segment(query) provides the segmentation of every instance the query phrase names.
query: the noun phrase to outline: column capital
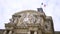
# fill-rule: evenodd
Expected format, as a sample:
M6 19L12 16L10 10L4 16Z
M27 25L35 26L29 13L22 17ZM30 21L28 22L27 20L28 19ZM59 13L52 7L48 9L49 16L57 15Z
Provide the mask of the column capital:
M34 34L37 34L37 31L34 31Z
M10 29L9 34L12 34L12 30L11 31Z
M3 34L6 34L7 33L6 29Z

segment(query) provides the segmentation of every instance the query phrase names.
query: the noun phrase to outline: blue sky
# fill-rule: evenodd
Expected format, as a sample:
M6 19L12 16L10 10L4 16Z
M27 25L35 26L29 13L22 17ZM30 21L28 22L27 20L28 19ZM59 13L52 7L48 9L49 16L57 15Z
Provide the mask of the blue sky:
M24 10L25 10L29 9L28 10L32 9L33 10L37 10L37 8L41 7L41 5L42 1L45 5L46 3L46 7L43 7L42 5L44 12L45 12L47 16L52 16L54 24L54 27L55 31L60 31L60 0L0 0L0 29L4 29L4 27L5 29L4 24L9 22L9 20L12 16L14 13Z

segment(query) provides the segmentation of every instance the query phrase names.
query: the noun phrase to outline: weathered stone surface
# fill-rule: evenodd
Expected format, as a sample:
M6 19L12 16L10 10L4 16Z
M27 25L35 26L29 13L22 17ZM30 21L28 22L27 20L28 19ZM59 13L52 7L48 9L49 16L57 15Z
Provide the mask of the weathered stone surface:
M41 12L33 10L27 10L23 11L13 14L11 20L10 18L10 22L7 24L5 24L5 29L6 27L7 34L54 34L54 30L53 25L52 17L48 16L46 16L44 12Z

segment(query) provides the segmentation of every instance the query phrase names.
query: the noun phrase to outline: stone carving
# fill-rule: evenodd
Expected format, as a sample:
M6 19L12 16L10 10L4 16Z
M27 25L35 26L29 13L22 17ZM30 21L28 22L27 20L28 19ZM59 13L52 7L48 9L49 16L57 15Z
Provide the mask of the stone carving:
M17 23L18 19L17 17L14 17L14 23Z
M27 14L25 18L24 16L23 22L28 23L34 23L36 19L35 18L32 14Z
M18 25L19 25L23 23L25 23L26 26L27 23L31 24L32 22L32 24L36 23L40 23L42 19L40 16L33 14L27 13L23 13L25 14L21 14L21 16L18 20L17 26Z
M46 21L45 26L45 31L47 32L51 32L52 28L51 29L52 25L51 27L51 21Z
M28 10L24 12L15 13L13 18L14 19L9 21L13 22L5 25L7 30L9 30L9 32L7 33L12 34L49 34L47 33L52 34L54 33L53 30L54 32L52 25L51 26L52 22L51 24L52 20L51 17L46 17L48 16L44 15L44 12L42 13L31 10ZM7 31L3 32L6 33L6 32ZM50 22L50 20L51 20L51 21ZM9 29L9 27L10 27L10 28Z

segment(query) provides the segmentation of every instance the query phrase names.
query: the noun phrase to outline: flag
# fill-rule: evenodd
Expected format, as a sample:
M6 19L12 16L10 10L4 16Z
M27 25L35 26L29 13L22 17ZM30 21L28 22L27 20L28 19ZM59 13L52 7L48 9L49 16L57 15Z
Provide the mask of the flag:
M46 4L44 4L44 7L46 7Z
M41 3L42 6L43 4L43 7L46 7L46 4Z

